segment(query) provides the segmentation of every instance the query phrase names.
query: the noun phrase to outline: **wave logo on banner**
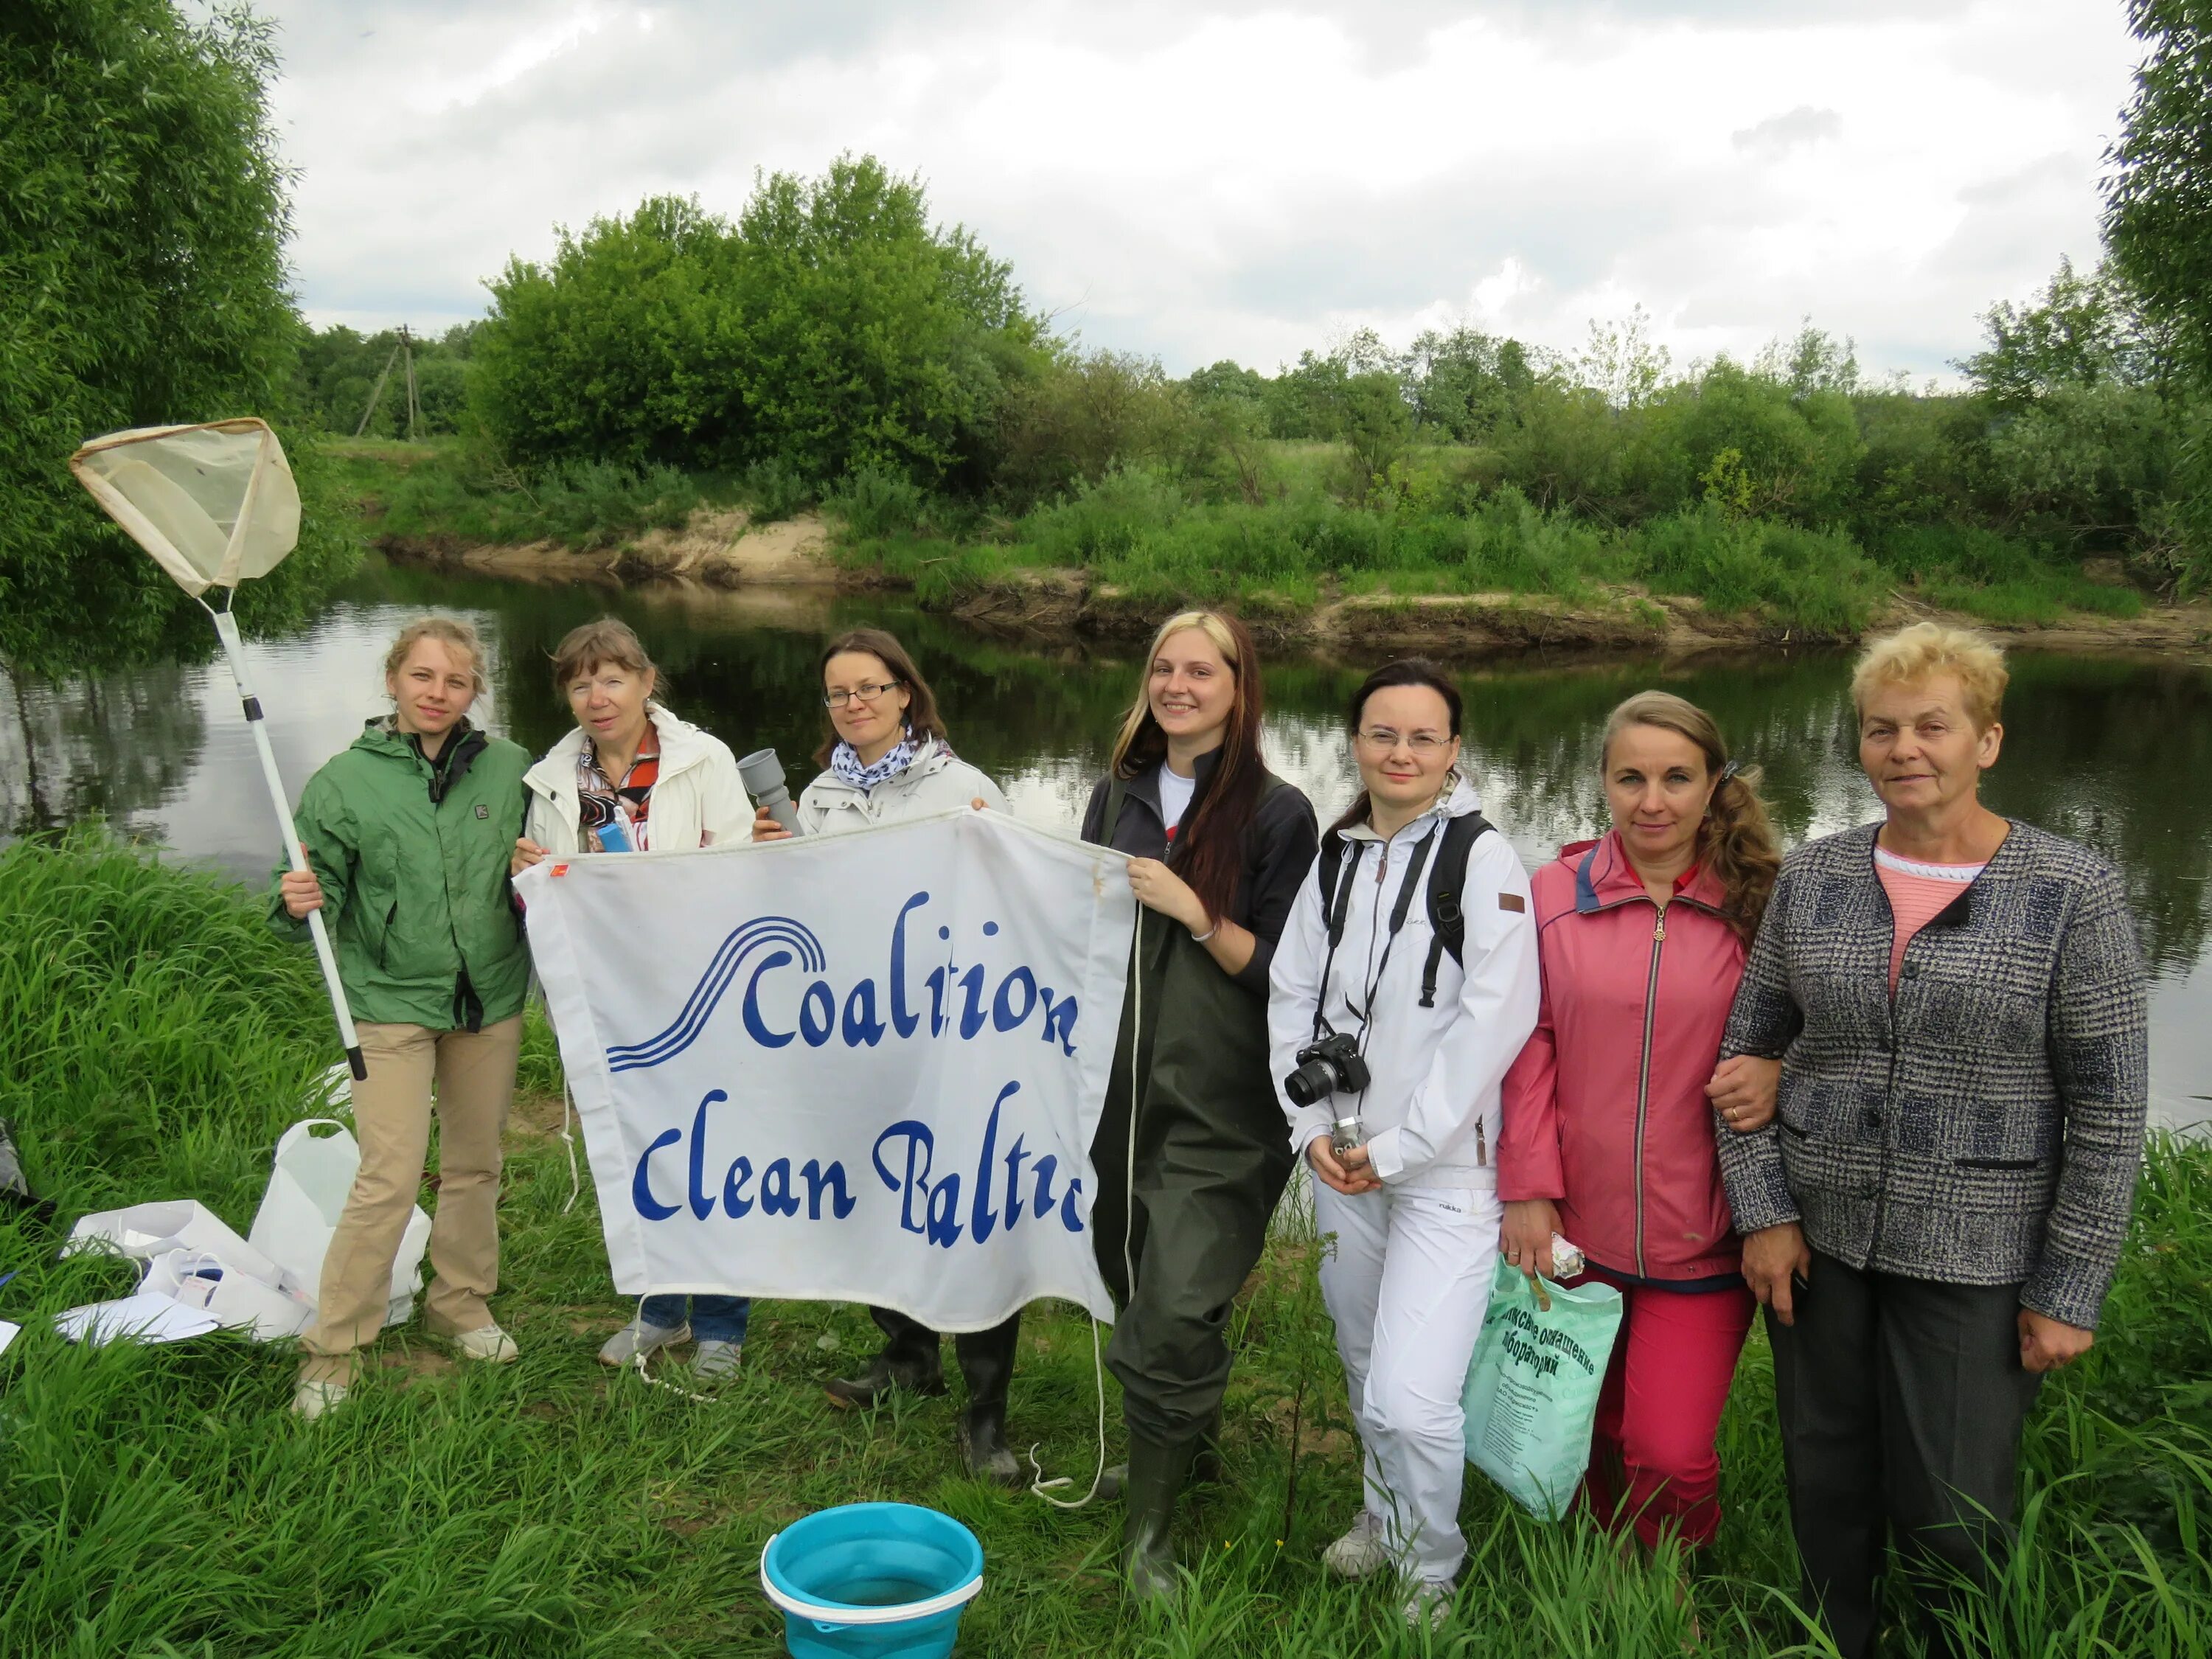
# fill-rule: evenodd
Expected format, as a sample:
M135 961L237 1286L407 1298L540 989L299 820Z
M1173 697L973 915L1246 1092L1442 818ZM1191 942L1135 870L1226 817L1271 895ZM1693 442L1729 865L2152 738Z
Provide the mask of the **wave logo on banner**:
M796 949L799 963L809 971L819 973L827 965L821 942L802 924L784 916L761 918L729 933L677 1019L662 1032L642 1042L621 1046L606 1051L611 1073L655 1066L690 1047L750 951L764 945L788 943ZM790 964L794 957L787 951L773 956L763 964L763 969Z
M1134 908L1119 854L1031 829L998 813L963 813L757 848L574 858L519 878L532 948L580 1115L617 1285L627 1294L690 1291L870 1301L951 1331L987 1328L1036 1296L1060 1296L1111 1317L1091 1247L1091 1158L1115 1044Z

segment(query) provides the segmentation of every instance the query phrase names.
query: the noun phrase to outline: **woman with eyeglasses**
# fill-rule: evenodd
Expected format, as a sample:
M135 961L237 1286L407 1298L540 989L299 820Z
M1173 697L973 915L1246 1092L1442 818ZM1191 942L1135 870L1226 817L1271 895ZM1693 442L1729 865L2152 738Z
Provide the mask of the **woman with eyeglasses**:
M1462 1390L1486 1314L1503 1215L1497 1191L1502 1079L1537 1021L1540 982L1528 881L1510 844L1482 817L1474 782L1459 770L1462 701L1452 681L1431 662L1408 659L1378 668L1355 692L1348 712L1363 790L1324 838L1313 876L1303 884L1273 962L1268 1018L1273 1076L1294 1149L1314 1171L1316 1233L1335 1240L1318 1269L1365 1453L1364 1510L1324 1554L1324 1567L1346 1579L1395 1571L1410 1625L1437 1626L1449 1615L1467 1548L1457 1521L1467 1455Z
M924 817L958 807L1007 809L1005 796L994 780L953 753L930 688L902 645L886 630L863 628L831 641L819 659L823 699L830 730L813 757L823 769L801 793L797 807L801 836L830 835ZM1019 1468L1006 1437L1007 1391L1018 1343L1019 1312L990 1331L957 1334L954 1346L969 1398L957 1427L961 1455L971 1475L1002 1485L1020 1486ZM870 1315L886 1338L885 1345L857 1376L830 1381L827 1392L840 1407L874 1407L899 1389L928 1395L945 1393L939 1333L898 1310L872 1307ZM788 838L763 806L757 811L752 836L757 842Z
M1189 611L1169 619L1156 635L1105 776L1094 787L1081 836L1129 855L1128 880L1140 907L1127 999L1092 1156L1100 1188L1091 1216L1097 1262L1121 1310L1104 1358L1121 1384L1128 1439L1122 1559L1131 1591L1148 1601L1171 1595L1179 1583L1169 1535L1179 1495L1205 1441L1217 1430L1231 1360L1224 1328L1292 1166L1267 1077L1267 964L1316 845L1315 816L1304 794L1267 770L1261 750L1261 683L1255 649L1240 622L1217 611Z

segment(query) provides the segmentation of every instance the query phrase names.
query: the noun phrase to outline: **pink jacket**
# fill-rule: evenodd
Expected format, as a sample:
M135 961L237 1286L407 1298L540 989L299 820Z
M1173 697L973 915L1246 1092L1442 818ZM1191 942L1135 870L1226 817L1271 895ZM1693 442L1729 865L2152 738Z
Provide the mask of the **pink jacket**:
M1662 914L1628 863L1616 831L1596 842L1571 844L1531 879L1538 925L1541 1000L1536 1028L1504 1079L1497 1186L1501 1200L1548 1198L1559 1202L1561 1232L1598 1265L1622 1273L1657 1279L1693 1279L1735 1272L1741 1259L1715 1151L1715 1115L1705 1094L1747 952L1719 908L1723 896L1717 878L1696 868Z

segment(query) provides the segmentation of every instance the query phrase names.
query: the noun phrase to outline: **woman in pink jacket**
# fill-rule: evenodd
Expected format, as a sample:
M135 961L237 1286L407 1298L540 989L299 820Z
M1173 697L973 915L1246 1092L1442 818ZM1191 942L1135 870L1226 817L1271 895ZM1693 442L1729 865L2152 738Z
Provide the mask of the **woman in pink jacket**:
M1585 1499L1607 1525L1630 1526L1647 1547L1670 1533L1693 1547L1709 1543L1718 1526L1717 1428L1753 1312L1716 1152L1717 1123L1748 1131L1771 1115L1775 1065L1736 1060L1716 1073L1720 1041L1748 948L1781 863L1755 779L1729 763L1716 723L1702 710L1670 693L1644 692L1615 708L1606 727L1603 777L1614 827L1600 841L1571 844L1533 878L1543 997L1535 1030L1505 1078L1498 1168L1504 1260L1528 1273L1552 1275L1554 1231L1583 1250L1591 1275L1622 1290L1626 1310L1600 1401Z

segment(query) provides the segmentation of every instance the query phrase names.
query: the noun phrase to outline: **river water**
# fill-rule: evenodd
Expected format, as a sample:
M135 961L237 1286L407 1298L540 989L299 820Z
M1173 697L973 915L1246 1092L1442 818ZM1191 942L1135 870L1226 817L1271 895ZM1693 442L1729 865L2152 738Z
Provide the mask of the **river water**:
M1018 815L1072 830L1137 680L1128 653L1006 643L883 600L775 590L592 590L469 579L372 562L312 626L249 648L283 772L294 792L381 706L380 658L398 622L429 605L471 615L490 645L495 689L478 720L542 751L568 724L545 678L550 650L567 628L609 609L631 621L664 668L671 705L744 751L770 744L783 755L796 793L823 729L812 663L825 632L871 621L900 632L933 684L959 752L1000 779ZM2014 654L2003 757L1985 787L1995 808L2100 847L2124 872L2154 975L2152 1083L2154 1116L2171 1126L2212 1121L2212 670L2178 663L2020 653ZM1468 752L1488 812L1532 866L1602 822L1595 739L1608 709L1632 690L1662 684L1713 711L1741 758L1763 765L1775 820L1791 843L1874 817L1875 799L1855 765L1844 657L1826 653L1573 665L1526 659L1466 667ZM66 683L15 680L0 712L0 832L17 834L101 816L120 829L257 883L267 878L277 837L227 673L206 665L155 666ZM1327 818L1347 799L1354 774L1340 705L1367 665L1282 659L1267 664L1268 758L1277 771L1305 788Z

